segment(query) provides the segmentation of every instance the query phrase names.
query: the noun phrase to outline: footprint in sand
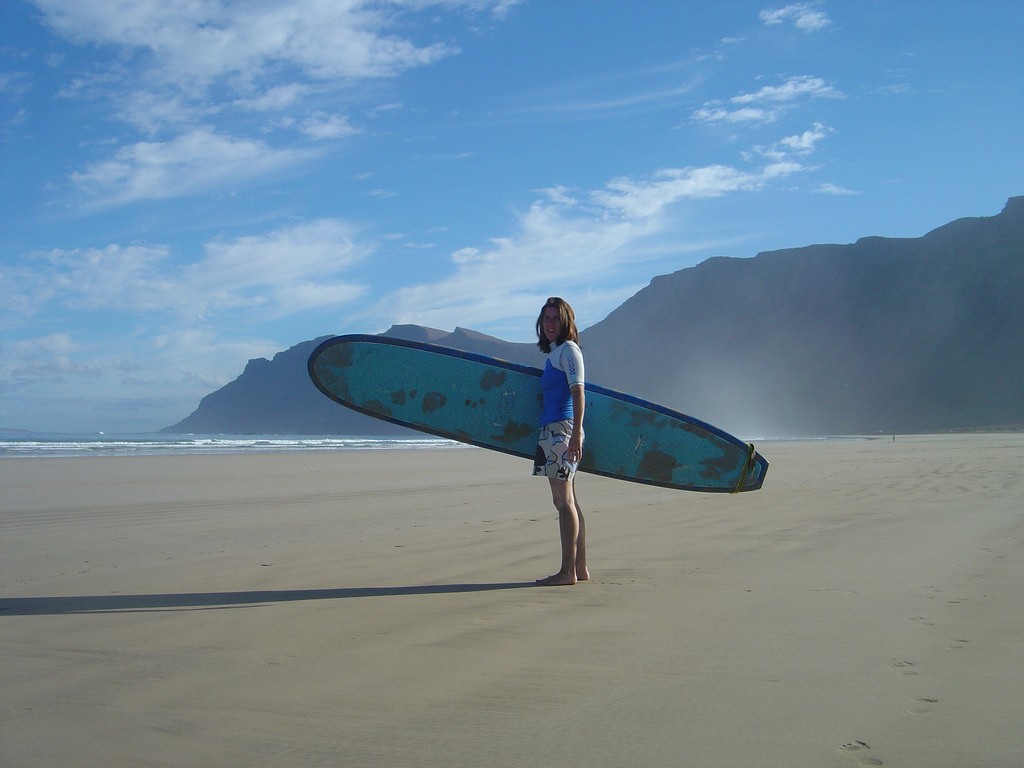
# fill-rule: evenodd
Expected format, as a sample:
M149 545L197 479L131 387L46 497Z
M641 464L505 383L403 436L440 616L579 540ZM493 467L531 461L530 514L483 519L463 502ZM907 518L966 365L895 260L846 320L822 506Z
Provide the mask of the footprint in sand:
M937 703L939 699L932 697L920 697L915 700L915 705L910 708L909 712L915 714L923 714L931 711L931 704Z
M915 666L913 662L904 660L902 661L895 661L892 665L892 667L903 670L902 674L907 675L915 675L918 673L912 669Z
M869 750L870 746L865 742L858 740L854 740L846 743L840 746L839 750L846 752L856 752L864 750Z
M840 751L857 755L861 755L859 762L859 766L879 766L883 765L883 761L879 759L861 754L871 749L867 743L859 740L854 740L844 744L839 747Z

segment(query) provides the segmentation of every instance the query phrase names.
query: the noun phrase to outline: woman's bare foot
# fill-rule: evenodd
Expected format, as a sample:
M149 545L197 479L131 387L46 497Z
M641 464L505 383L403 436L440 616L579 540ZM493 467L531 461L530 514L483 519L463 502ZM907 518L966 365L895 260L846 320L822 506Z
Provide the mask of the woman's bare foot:
M576 574L567 574L557 573L542 579L539 579L535 582L537 586L566 586L576 584L578 580Z
M577 567L576 574L576 581L586 581L591 579L589 571L585 566L582 569Z

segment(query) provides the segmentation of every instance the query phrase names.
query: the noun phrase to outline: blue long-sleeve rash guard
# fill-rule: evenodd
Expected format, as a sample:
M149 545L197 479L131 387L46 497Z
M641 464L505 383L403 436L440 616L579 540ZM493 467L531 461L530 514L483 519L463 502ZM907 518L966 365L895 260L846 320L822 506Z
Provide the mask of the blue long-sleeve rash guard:
M577 385L584 386L584 363L582 353L578 345L570 340L551 349L547 357L542 376L543 408L539 422L540 426L554 422L573 418L572 401L570 388Z

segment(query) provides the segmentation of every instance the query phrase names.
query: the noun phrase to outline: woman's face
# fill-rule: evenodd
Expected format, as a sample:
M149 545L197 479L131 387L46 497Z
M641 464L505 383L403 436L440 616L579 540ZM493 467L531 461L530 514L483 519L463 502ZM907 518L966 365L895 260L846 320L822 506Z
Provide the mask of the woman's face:
M544 308L542 316L542 329L547 340L552 344L556 343L562 332L563 328L559 311L557 307L549 306Z

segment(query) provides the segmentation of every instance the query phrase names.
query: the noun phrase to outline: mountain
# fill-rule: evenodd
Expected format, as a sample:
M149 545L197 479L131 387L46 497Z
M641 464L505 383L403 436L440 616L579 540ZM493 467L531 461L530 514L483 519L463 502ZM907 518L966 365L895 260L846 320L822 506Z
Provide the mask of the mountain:
M868 237L848 245L820 245L761 253L751 259L715 258L656 280L586 332L588 370L607 384L671 406L742 434L807 435L946 430L1024 424L1024 197L1016 197L995 217L960 219L915 239ZM622 350L629 349L629 369L622 365Z
M319 434L388 436L395 435L416 435L412 431L368 417L340 406L327 398L312 384L307 372L307 360L318 344L330 337L325 336L309 341L303 342L275 355L272 360L261 358L249 360L241 375L233 381L203 398L194 412L183 420L161 431L167 433L228 434ZM506 342L474 331L458 328L453 333L412 325L395 325L383 335L452 347L535 366L542 358L535 345Z
M760 253L752 258L715 258L658 278L582 335L588 380L669 406L743 436L888 433L970 429L1024 424L1024 197L1014 197L997 216L959 219L918 238L865 237L852 244L811 246ZM209 433L390 434L409 432L341 408L318 392L308 379L305 359L321 340L316 338L266 359L251 360L237 380L203 398L194 414L163 431ZM453 333L405 324L384 334L434 343L534 365L542 360L534 344L516 344L458 327Z

